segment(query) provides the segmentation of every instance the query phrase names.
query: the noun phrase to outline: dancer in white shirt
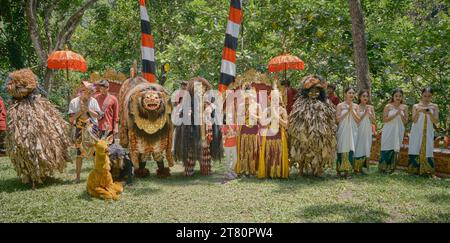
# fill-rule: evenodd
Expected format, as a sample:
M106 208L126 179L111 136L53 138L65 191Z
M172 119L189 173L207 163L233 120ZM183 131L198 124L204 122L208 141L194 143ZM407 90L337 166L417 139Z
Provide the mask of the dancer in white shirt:
M412 111L412 124L409 142L408 152L409 156L408 170L410 173L424 175L434 175L435 169L435 165L433 160L434 140L434 131L433 124L437 124L439 121L439 114L438 105L431 103L433 92L432 88L424 88L422 91L421 101L413 106Z
M371 150L372 142L372 136L373 134L372 129L372 125L375 121L375 114L373 106L369 104L369 90L361 90L358 95L359 103L358 115L361 120L358 126L357 140L356 145L354 159L354 173L364 173L362 169L364 168L369 169L369 162Z
M336 168L338 177L341 177L349 178L349 174L353 168L353 159L356 146L357 135L358 129L358 123L360 122L360 118L357 113L359 109L357 104L353 103L353 101L355 94L355 90L352 88L347 88L345 91L345 101L337 105L336 118L338 123L337 140L337 159ZM344 175L342 176L342 172Z
M395 89L392 94L392 97L389 103L385 107L383 113L383 119L384 125L382 130L381 143L381 157L379 163L379 171L391 173L395 171L396 163L397 163L401 145L403 140L405 129L405 125L408 121L408 117L407 106L403 104L403 91L400 89Z

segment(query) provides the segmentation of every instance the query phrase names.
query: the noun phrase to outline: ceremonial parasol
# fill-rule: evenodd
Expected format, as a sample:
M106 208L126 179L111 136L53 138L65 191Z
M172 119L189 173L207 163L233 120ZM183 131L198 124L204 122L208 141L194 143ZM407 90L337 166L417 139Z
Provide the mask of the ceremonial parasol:
M286 81L286 71L289 70L304 70L304 63L301 59L296 56L291 55L287 53L286 53L271 59L269 62L268 67L268 71L271 72L275 72L284 71L284 77Z
M86 72L87 70L87 64L84 58L79 54L69 50L66 44L64 51L56 51L50 54L47 60L47 67L51 69L65 69L66 71L66 77L68 81L69 79L69 70L79 71L82 72Z

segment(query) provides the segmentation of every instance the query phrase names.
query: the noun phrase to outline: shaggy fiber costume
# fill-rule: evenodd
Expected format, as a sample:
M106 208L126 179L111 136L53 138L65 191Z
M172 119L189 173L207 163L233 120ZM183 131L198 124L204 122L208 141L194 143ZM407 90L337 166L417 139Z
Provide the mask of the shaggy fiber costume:
M106 199L118 200L119 198L118 194L123 192L123 188L122 183L114 182L110 171L111 170L109 157L107 153L108 151L108 142L102 139L96 142L94 146L95 148L95 162L94 169L90 173L88 177L87 184L87 190L90 195L97 198Z
M63 172L69 159L69 149L71 142L69 135L69 125L62 117L58 110L45 98L40 95L38 88L37 76L29 69L23 69L10 73L6 85L7 92L12 96L12 100L8 110L9 118L7 136L6 142L7 152L16 171L24 183L31 183L34 187L36 183L42 183L48 177L52 176L55 171Z
M158 166L157 172L157 176L163 178L170 176L170 169L164 166L164 157L167 159L169 168L173 166L173 162L171 150L172 144L173 125L171 121L171 114L172 108L168 93L161 85L148 82L140 77L137 77L126 80L123 84L120 91L119 98L120 122L120 144L125 148L129 148L131 160L135 169L135 175L138 177L145 177L150 173L145 167L145 156L151 156Z
M192 176L194 173L194 169L196 161L200 161L200 171L201 175L209 175L211 172L211 160L220 160L223 154L222 137L218 123L195 125L194 120L194 114L199 113L207 112L203 110L205 103L201 101L194 102L195 99L198 99L203 96L205 92L211 89L211 84L205 79L201 77L196 77L189 80L187 89L191 97L190 104L184 102L188 102L190 101L183 98L181 106L188 107L188 111L184 110L180 113L180 117L189 116L190 124L182 124L176 127L174 146L174 153L176 161L182 161L185 169L185 176ZM211 116L215 120L215 111L212 107ZM195 86L201 86L203 90L195 90ZM195 104L201 104L203 106L195 107ZM195 96L194 92L198 92Z
M316 176L321 176L326 168L331 166L335 159L336 155L336 134L335 109L332 104L327 103L325 91L327 86L324 80L319 76L315 75L311 75L304 78L302 82L302 90L298 95L289 118L290 153L291 163L297 167L299 175L308 174ZM310 92L316 92L315 96L311 98Z
M113 144L109 146L108 150L111 163L111 173L113 177L114 180L124 180L126 177L126 183L128 184L132 184L133 178L133 173L132 168L133 170L133 165L129 156L129 152L128 154L120 145L116 144Z

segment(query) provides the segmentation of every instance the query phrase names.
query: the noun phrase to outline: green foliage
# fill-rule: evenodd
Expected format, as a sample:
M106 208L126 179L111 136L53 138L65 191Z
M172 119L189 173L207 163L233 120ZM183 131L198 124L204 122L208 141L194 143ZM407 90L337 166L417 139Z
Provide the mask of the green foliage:
M373 100L379 118L393 88L400 87L405 91L407 105L418 103L421 87L430 86L435 89L434 101L441 109L441 131L449 129L449 98L447 94L450 89L449 64L450 22L448 0L414 0L394 1L390 0L370 1L362 1L364 12ZM322 75L330 82L338 85L338 95L342 97L343 89L348 86L356 86L355 66L353 56L350 15L347 1L330 0L243 0L244 15L237 53L237 72L241 73L250 68L266 71L267 62L273 57L280 54L285 50L305 60L305 70L287 72L294 86L298 86L300 79L308 73L317 73ZM217 85L219 77L221 58L230 0L173 0L169 2L162 0L148 0L147 5L155 41L157 72L162 64L168 62L171 66L165 85L171 91L179 86L179 82L200 74ZM84 55L89 62L89 73L85 74L71 73L70 83L65 85L64 73L58 72L61 90L73 87L83 78L87 79L90 72L102 72L110 67L128 74L134 59L140 61L140 30L138 1L122 0L100 0L92 9L86 12L82 22L71 40L72 49ZM31 45L19 3L11 4L11 13L18 16L19 28L12 32L2 14L0 38L11 35L19 39L25 66L32 66L36 61L36 55L29 49ZM60 1L55 10L60 15L71 11L81 4L82 0L72 1ZM6 56L0 55L0 75L13 69L14 65ZM66 91L55 91L54 96L63 95ZM64 99L54 98L61 105ZM5 50L5 46L0 44L0 50Z

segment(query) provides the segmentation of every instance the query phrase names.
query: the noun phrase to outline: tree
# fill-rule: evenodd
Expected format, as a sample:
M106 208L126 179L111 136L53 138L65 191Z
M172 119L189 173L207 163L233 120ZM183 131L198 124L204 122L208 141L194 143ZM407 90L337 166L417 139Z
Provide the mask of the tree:
M29 34L30 34L33 46L37 54L40 66L45 71L44 80L44 87L49 92L51 91L54 73L52 70L47 68L47 56L54 51L59 50L69 41L80 22L86 10L99 0L86 0L63 22L66 9L68 8L62 8L58 17L54 16L55 8L58 8L60 3L64 6L70 6L70 3L58 0L50 1L40 1L39 6L37 0L26 0L25 5L25 15L29 28ZM52 18L57 18L57 21L52 21ZM61 25L58 23L64 23Z
M27 65L34 65L32 56L34 51L31 45L31 41L27 29L27 25L24 16L23 2L18 1L4 0L0 0L0 43L0 53L6 53L2 56L6 62L0 63L0 67L6 71L10 69L19 69L24 67Z
M369 77L369 65L367 53L367 47L365 37L364 18L363 14L360 0L349 0L349 6L352 24L352 34L354 54L358 84L358 89L370 89L371 85Z

